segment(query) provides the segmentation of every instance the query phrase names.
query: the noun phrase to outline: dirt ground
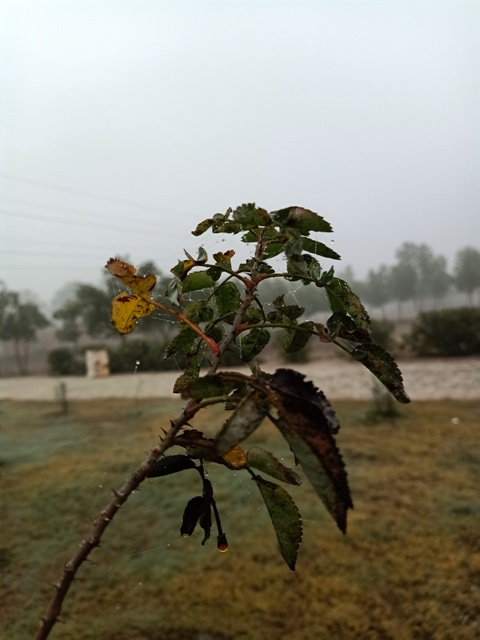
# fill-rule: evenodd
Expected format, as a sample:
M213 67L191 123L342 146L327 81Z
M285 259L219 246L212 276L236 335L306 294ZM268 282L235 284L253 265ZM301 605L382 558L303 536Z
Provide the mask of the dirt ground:
M148 373L138 372L134 374L113 375L105 378L90 379L85 377L13 377L0 379L0 399L31 400L53 400L58 396L60 384L64 381L68 399L116 398L120 397L141 398L171 397L173 385L180 372ZM401 361L399 365L404 377L405 387L412 400L431 399L471 399L480 397L480 358L464 358L462 359L428 359ZM371 399L373 377L361 364L337 359L329 359L296 365L290 367L303 373L317 385L330 398ZM264 366L266 371L272 372L280 366L289 366L273 363Z

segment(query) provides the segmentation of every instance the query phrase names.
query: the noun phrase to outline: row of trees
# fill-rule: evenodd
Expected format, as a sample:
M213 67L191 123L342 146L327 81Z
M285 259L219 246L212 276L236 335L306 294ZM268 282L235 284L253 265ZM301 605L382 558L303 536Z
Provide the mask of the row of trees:
M373 307L384 308L389 302L397 302L399 316L404 303L412 300L418 313L428 305L435 309L453 288L466 295L468 306L474 306L475 293L480 289L480 251L472 247L467 247L457 252L452 273L448 272L446 258L441 255L435 255L427 244L404 243L396 252L396 263L390 266L383 264L376 269L369 270L365 281L356 281L351 272L346 279L351 282L361 297Z
M435 308L453 288L465 295L469 305L474 306L476 294L480 291L480 251L472 247L467 247L457 252L452 272L448 273L446 259L440 255L435 255L427 244L404 243L396 252L396 263L390 266L382 264L376 269L371 269L364 281L356 280L352 270L348 268L342 275L370 306L383 309L390 303L397 303L399 316L404 303L413 301L418 312L428 305ZM109 321L111 296L109 281L106 277L102 286L81 283L72 285L69 289L67 298L55 309L51 322L33 301L23 301L17 292L8 291L0 282L0 341L12 343L19 374L24 375L28 372L29 347L39 331L54 322L57 338L72 345L74 351L78 350L81 338L88 337L97 342L109 338L118 338ZM309 287L303 287L303 296L298 292L298 303L306 307L310 312L326 310L329 305L316 288L312 293ZM170 315L165 314L166 323L153 321L142 323L141 330L145 338L166 339L172 328ZM150 260L139 267L139 273L160 273L159 268ZM158 277L156 294L163 295L167 287L169 276ZM285 282L285 292L289 288Z

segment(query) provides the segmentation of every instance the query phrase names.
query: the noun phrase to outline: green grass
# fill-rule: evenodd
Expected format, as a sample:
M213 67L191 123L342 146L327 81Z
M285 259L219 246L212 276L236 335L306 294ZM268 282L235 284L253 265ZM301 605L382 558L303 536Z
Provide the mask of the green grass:
M185 503L200 491L199 475L191 471L146 482L129 500L105 534L103 545L82 569L65 603L63 621L51 634L53 640L261 640L268 639L317 640L329 639L402 640L408 639L469 640L480 636L480 401L418 402L402 409L399 420L365 425L366 403L335 402L343 426L337 440L346 460L356 510L350 513L348 535L341 535L307 483L289 489L304 516L304 539L295 574L289 571L278 553L275 536L257 489L244 471L235 473L211 464L209 474L230 545L228 554L217 553L214 538L201 547L201 533L184 540L178 532ZM89 531L89 518L95 515L157 440L161 430L181 407L176 401L104 401L72 402L69 415L61 416L55 403L5 402L1 405L0 452L1 511L0 562L2 581L0 629L8 640L31 638L53 590L48 583L57 581L64 563ZM251 440L291 460L287 445L266 425ZM195 426L215 431L222 422L221 411L211 408Z

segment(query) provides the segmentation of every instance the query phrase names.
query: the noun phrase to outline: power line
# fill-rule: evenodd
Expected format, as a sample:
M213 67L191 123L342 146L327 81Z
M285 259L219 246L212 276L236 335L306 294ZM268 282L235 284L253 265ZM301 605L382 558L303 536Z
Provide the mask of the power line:
M0 172L0 177L10 180L22 183L29 184L62 192L85 196L125 206L141 208L152 211L156 213L160 213L165 212L165 209L134 201L123 200L118 198L98 194L84 190L64 186L58 184L45 182L11 174L4 172ZM184 215L177 211L171 210L169 211L175 215Z
M50 257L60 257L64 258L79 257L83 257L80 255L76 255L72 256L71 252L66 253L58 252L42 251L32 250L28 250L2 249L2 255L17 255L34 256L41 257L39 256ZM88 259L88 255L84 257Z
M128 233L134 233L151 236L154 232L136 227L121 227L117 225L103 225L98 223L77 221L78 220L67 220L55 217L42 215L37 215L25 212L21 212L1 209L0 214L13 217L17 217L47 222L91 228L105 229L112 232L113 230Z
M48 205L26 201L7 198L0 196L0 198L3 202L15 205L31 207L43 209L49 209L53 211L58 211L64 213L72 213L83 216L98 218L98 217L105 218L110 218L115 221L119 221L119 215L115 213L93 212L88 212L83 210L67 208L55 205ZM152 224L152 219L145 219L144 224ZM138 220L137 214L135 214L135 219Z

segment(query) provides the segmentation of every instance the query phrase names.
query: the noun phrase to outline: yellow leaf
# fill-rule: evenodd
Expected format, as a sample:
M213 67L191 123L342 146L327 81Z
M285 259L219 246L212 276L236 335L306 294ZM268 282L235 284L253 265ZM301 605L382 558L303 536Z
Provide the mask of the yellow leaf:
M222 457L226 464L231 468L237 469L241 469L246 467L248 463L247 456L245 450L241 447L237 445L233 447L230 451L223 455Z
M117 258L112 258L107 262L106 267L112 275L116 276L125 284L136 293L142 295L148 294L154 287L156 283L156 277L151 274L144 276L136 275L136 268L132 265L125 262Z
M117 331L122 334L130 333L135 327L136 321L151 314L155 309L154 305L145 300L137 294L131 294L123 293L116 296L112 302L111 313L111 321Z

